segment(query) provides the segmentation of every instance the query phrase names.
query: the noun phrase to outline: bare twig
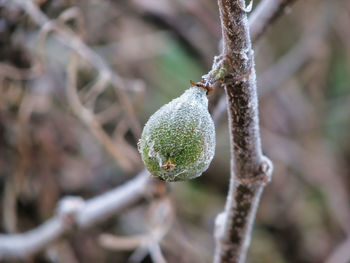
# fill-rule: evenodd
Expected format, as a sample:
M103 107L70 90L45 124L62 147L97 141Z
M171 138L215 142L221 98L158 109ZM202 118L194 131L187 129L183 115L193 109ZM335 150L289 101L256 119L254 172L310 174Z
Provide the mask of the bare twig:
M66 40L73 43L71 46L78 54L89 60L94 65L93 61L100 65L99 67L95 66L100 70L99 78L90 90L92 105L94 103L98 94L103 91L105 85L110 78L109 68L105 65L103 60L94 53L86 46L84 44L70 29L65 27L63 24L69 20L76 19L78 27L78 36L82 36L84 31L83 20L79 10L76 8L72 8L65 11L55 20L47 20L39 34L38 41L38 51L40 55L42 65L45 61L43 52L45 49L45 44L48 34L52 31L60 33L68 39ZM122 153L122 149L127 147L115 147L114 143L99 124L94 116L93 112L85 108L82 103L81 103L76 90L76 77L77 65L74 63L70 63L68 70L67 93L69 101L74 112L91 131L92 133L121 166L125 170L130 172L139 168L141 163L139 156L136 151L132 151L128 148L128 152L132 153L134 158L126 158L126 155ZM128 145L123 140L120 146ZM139 135L138 129L135 129L135 134ZM85 50L85 52L81 53L81 49ZM117 89L115 93L119 93ZM127 107L125 112L128 112ZM61 40L64 41L65 37Z
M122 250L131 251L135 250L139 247L146 243L148 236L144 234L122 237L114 235L108 234L101 234L98 240L100 245L105 248L107 249L114 250Z
M282 15L284 10L291 4L297 0L262 0L259 4L254 10L249 18L249 22L250 34L252 43L256 43L265 32L268 27L272 24ZM222 115L225 107L225 103L223 102L224 96L221 96L221 99L210 99L216 105L216 109L214 110L216 118L218 122ZM221 95L223 92L217 92L214 96L214 98ZM217 105L218 102L221 105Z
M165 263L167 262L161 250L159 243L154 242L150 247L150 255L154 263Z
M91 226L112 216L147 196L152 196L157 190L149 185L151 181L144 170L136 177L123 185L101 195L84 202L79 197L71 197L60 202L57 215L33 230L20 234L0 235L0 260L14 258L23 258L35 253L43 249L72 229L73 225L79 228L85 228Z
M217 104L214 110L213 111L212 116L215 124L218 125L220 122L225 112L227 112L227 101L225 96L221 96L220 99Z
M104 234L100 235L99 240L100 245L108 249L119 250L142 250L147 249L154 263L162 263L166 262L161 250L160 244L162 240L169 231L172 225L174 220L173 207L169 199L166 197L154 202L150 205L147 228L147 233L140 235L133 236L127 237L120 237L113 235L108 234ZM142 255L147 256L143 252Z
M111 139L102 128L98 123L92 112L84 107L79 100L76 88L77 60L78 59L74 53L69 65L67 73L67 95L70 105L74 112L81 120L91 131L99 141L104 147L126 171L131 171L138 167L140 163L139 158L132 159L127 157L128 156L121 151L122 147L116 147Z
M27 79L31 79L36 77L42 73L42 69L39 64L36 60L32 60L33 66L29 69L20 69L11 65L4 63L0 63L0 76L5 76L12 79L17 80Z
M322 39L322 34L317 34L310 36L309 33L306 37L301 40L285 55L281 58L273 65L263 72L258 79L259 84L260 82L259 93L259 98L262 98L268 95L282 86L285 81L286 81L297 71L311 59L315 52L315 45L321 45L320 39ZM213 118L216 124L219 124L223 116L226 111L226 100L224 96L221 97L213 111Z
M325 262L328 263L348 263L350 259L350 249L349 251L350 243L350 237L349 237L341 243L332 253Z
M259 4L255 10L249 18L250 33L252 42L255 43L264 33L267 29L277 18L281 16L286 9L296 0L262 0Z
M227 1L219 0L224 40L224 53L222 58L229 67L225 68L224 83L228 100L228 105L231 139L232 164L230 190L228 196L225 212L218 217L217 240L217 249L215 255L215 262L244 262L253 222L260 197L265 183L269 180L272 170L272 166L269 160L262 155L259 132L254 60L248 29L248 23L244 1L238 0ZM61 213L38 228L23 234L13 235L0 235L0 258L20 258L40 250L69 231L74 224L80 227L88 227L106 218L137 201L147 194L147 178L142 175L119 188L77 206L73 211ZM115 87L119 87L124 93L125 89L123 81L105 63L100 57L85 45L82 41L60 25L55 30L60 41L72 48L99 70L100 74L105 74ZM48 18L30 1L21 1L17 0L36 23L42 26L50 25ZM154 251L155 257L161 258L159 252L155 246ZM128 113L130 109L130 104L126 106ZM125 102L123 96L121 101Z
M78 54L89 62L98 70L100 75L108 79L113 85L118 93L121 102L129 119L131 129L133 132L136 138L140 138L141 130L139 123L136 119L133 107L126 91L127 89L124 84L123 79L112 70L99 55L82 42L80 38L67 27L62 24L56 25L43 13L40 10L31 0L15 0L14 2L28 14L32 18L35 23L44 28L48 27L50 31L55 30L55 37L63 44L76 51Z
M343 230L346 235L350 236L350 211L348 207L349 197L344 183L341 178L337 178L338 172L331 153L327 153L326 158L319 154L327 147L322 145L322 141L318 141L313 144L319 146L312 151L305 148L284 136L272 132L266 129L262 129L262 132L267 143L272 145L269 148L275 160L279 160L297 169L301 167L308 171L308 176L304 178L311 183L318 186L319 189L324 192L331 213ZM281 154L281 151L274 147L273 144L288 150L287 154ZM321 165L326 161L322 159L327 159L328 165L326 166ZM333 195L336 190L337 195Z
M96 120L102 125L111 120L117 118L120 114L122 109L121 108L119 104L120 103L116 103L112 105L111 105L107 108L105 110L101 111L96 114L95 115Z
M61 241L56 242L56 244L48 249L46 253L47 257L53 262L57 262L74 263L79 263L79 262L75 254L73 249L70 245L69 241L65 240L61 240Z
M260 85L258 94L259 98L263 98L282 86L291 76L311 60L324 45L322 40L327 30L327 25L317 25L316 29L306 31L296 45L284 55L276 62L261 74L258 77L258 81ZM213 111L213 118L216 124L220 123L222 117L226 111L226 101L223 95L221 97ZM252 29L254 30L255 24L250 23Z
M39 227L26 233L20 234L4 235L0 235L0 259L21 258L32 254L42 249L54 240L55 240L68 230L68 228L65 224L64 221L57 217L54 217L43 224Z
M350 225L349 198L345 184L341 178L337 178L337 166L334 162L333 158L334 158L333 154L328 153L324 158L322 155L323 149L327 148L322 146L322 142L318 141L313 144L319 146L313 150L307 149L284 136L272 132L266 129L262 129L263 136L266 140L267 144L271 144L272 147L269 147L271 156L276 160L280 161L295 169L303 169L298 171L301 173L308 171L305 179L310 183L317 186L325 195L327 203L332 215L344 232L346 238L334 249L325 262L330 263L344 263L349 262L350 256L349 248L350 246ZM281 154L280 148L289 149L285 154ZM327 160L327 166L324 166L325 160ZM278 149L274 145L278 145Z
M2 218L3 220L3 224L7 232L15 232L17 228L17 218L16 207L17 193L18 191L16 185L16 176L11 177L5 182L3 202L3 214Z
M227 199L225 211L218 216L216 233L217 243L214 262L244 262L249 244L252 226L258 205L264 186L270 179L272 171L272 163L262 154L259 129L258 108L254 62L254 57L249 34L248 21L246 12L245 1L239 0L228 1L224 0L218 0L224 44L223 52L225 75L223 79L223 84L225 88L228 102L229 123L231 138L231 173L230 188Z
M275 90L279 87L291 76L313 57L318 50L323 45L321 41L325 30L320 31L313 34L307 33L288 53L281 58L272 66L267 70L260 75L259 81L262 85L259 91L259 96L264 96Z

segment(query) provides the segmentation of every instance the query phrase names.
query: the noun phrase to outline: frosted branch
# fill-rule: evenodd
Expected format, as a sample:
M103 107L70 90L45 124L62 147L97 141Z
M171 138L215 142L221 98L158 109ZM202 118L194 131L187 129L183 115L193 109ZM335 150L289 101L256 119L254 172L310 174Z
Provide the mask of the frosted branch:
M223 52L222 56L225 72L221 78L226 92L231 144L231 172L230 187L224 212L218 216L216 234L217 244L215 253L214 262L231 262L244 263L250 240L251 231L256 212L264 186L270 179L272 171L272 162L262 154L260 138L256 81L254 62L254 54L249 33L249 27L244 0L218 0L223 38Z
M74 228L80 229L89 227L109 218L135 203L150 195L157 194L158 189L154 188L154 184L150 185L151 181L144 170L138 176L124 184L110 191L84 202L80 197L65 197L59 203L57 210L56 216L34 229L24 233L18 234L0 234L0 260L9 259L24 258L42 250Z

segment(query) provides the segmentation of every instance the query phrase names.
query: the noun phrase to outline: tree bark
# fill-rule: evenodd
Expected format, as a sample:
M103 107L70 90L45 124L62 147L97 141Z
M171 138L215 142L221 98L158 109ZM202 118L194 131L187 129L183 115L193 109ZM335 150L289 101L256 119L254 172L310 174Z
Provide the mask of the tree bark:
M247 15L250 7L246 7L244 0L218 0L224 45L223 50L223 59L227 65L223 83L226 92L229 123L231 150L231 166L230 187L224 212L218 216L216 233L217 243L214 262L244 262L250 241L251 231L256 212L264 186L270 179L272 171L272 163L262 153L259 127L258 106L254 57L249 32L249 26Z

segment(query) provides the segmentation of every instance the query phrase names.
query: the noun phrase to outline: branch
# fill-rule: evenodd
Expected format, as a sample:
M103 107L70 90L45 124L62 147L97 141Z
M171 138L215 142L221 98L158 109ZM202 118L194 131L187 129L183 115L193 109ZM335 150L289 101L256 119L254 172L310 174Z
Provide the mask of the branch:
M323 38L326 32L327 32L323 26L320 30L315 29L313 34L308 31L304 34L300 41L290 50L284 55L272 66L262 73L258 79L261 84L259 91L259 96L263 97L268 95L283 85L283 84L288 78L292 76L301 68L311 60L317 54L324 44Z
M146 218L146 232L141 235L137 235L126 237L121 237L109 234L101 234L99 237L99 244L106 249L117 250L135 250L134 255L139 253L136 251L143 251L147 250L154 263L162 263L166 262L161 249L161 243L166 235L168 234L173 224L174 218L174 214L173 207L169 198L165 197L151 203ZM141 257L140 260L135 262L142 262ZM142 253L145 257L148 254Z
M262 0L255 9L252 13L249 18L249 23L251 40L253 44L257 42L260 38L266 31L267 28L277 20L283 13L282 11L286 9L289 5L297 0ZM223 94L219 91L212 95L210 108L211 108L215 105L213 112L218 123L224 111L226 105L224 99L224 95L219 99L217 97ZM209 83L215 87L215 80L213 84L210 80ZM224 46L221 42L219 46ZM222 105L218 105L219 102Z
M348 263L350 259L350 249L349 251L350 243L350 237L349 237L346 239L338 246L336 248L326 260L325 263Z
M230 189L225 212L218 217L217 242L217 247L215 255L215 262L244 262L252 225L260 197L265 183L269 180L272 169L270 161L262 155L259 130L254 62L253 53L248 32L248 22L244 2L240 0L234 0L230 2L219 0L220 13L224 39L224 61L230 66L229 71L225 72L224 84L228 100L228 107L230 122L232 156L236 166L232 165ZM60 204L69 208L73 205L73 209L64 209L56 216L37 228L22 234L8 235L0 235L0 258L20 258L34 253L44 248L49 244L71 230L74 225L80 228L88 227L111 216L144 197L148 193L147 186L148 179L142 175L124 185L84 203L79 199L69 199ZM124 92L123 81L104 62L99 56L90 49L77 37L61 27L55 30L59 40L76 51L98 69L101 75L106 74L110 81ZM18 1L36 23L42 26L50 25L49 19L30 1ZM271 20L265 19L264 23L269 24ZM254 40L261 35L257 34ZM131 107L128 103L126 108Z
M87 126L92 133L97 139L104 147L115 159L125 170L131 172L140 165L140 161L138 157L134 158L129 158L133 155L126 155L125 150L121 147L116 147L112 140L97 121L94 114L91 111L84 107L79 99L77 91L77 67L78 59L77 54L73 54L70 60L70 62L67 68L67 83L66 92L69 104L77 117Z
M34 67L38 73L43 71L45 43L49 33L53 32L55 37L65 45L72 49L83 58L90 62L99 72L98 80L88 94L95 98L99 95L94 93L102 92L107 83L111 82L117 95L120 97L120 103L128 117L127 122L136 139L141 135L140 126L135 116L135 111L126 92L124 81L120 76L114 73L101 57L87 46L81 39L84 32L84 23L82 15L79 9L75 7L68 9L61 13L56 20L51 20L30 0L14 0L18 4L22 3L21 8L23 8L27 13L41 28L38 38L38 43L37 48L41 58L39 66ZM132 151L130 147L122 140L119 141L120 147L116 149L113 142L96 120L92 111L87 109L80 101L75 91L75 84L73 88L68 80L68 98L75 113L82 121L90 129L92 133L123 169L129 172L134 171L140 166L141 162L138 154L136 150ZM65 24L68 21L75 19L77 23L77 33L71 31ZM134 158L126 158L126 152ZM0 64L0 71L2 69Z
M14 3L16 4L26 12L36 24L40 26L45 30L50 31L54 30L56 34L55 35L58 41L76 51L79 55L85 59L98 70L100 76L108 80L116 89L120 98L121 103L125 110L129 120L131 129L135 136L135 138L139 138L141 133L141 129L134 112L133 106L129 98L123 79L111 69L107 63L96 52L91 49L75 34L67 27L63 25L58 26L51 20L34 4L32 0L15 0Z
M297 0L262 0L259 4L255 10L249 18L250 33L252 42L254 43L264 34L267 29L276 19L282 15L287 8L289 6Z
M35 229L19 234L0 235L0 261L4 259L9 259L24 258L42 250L65 234L70 232L74 227L81 229L89 227L109 218L146 197L159 195L163 193L164 189L153 184L153 180L148 178L146 170L143 170L138 176L124 184L112 190L85 202L79 197L67 197L62 199L59 203L56 216L50 219Z
M226 73L223 79L223 84L226 92L228 108L231 145L231 174L230 187L224 212L218 216L216 234L217 241L214 262L244 262L249 244L252 226L258 205L264 186L270 179L272 171L272 163L262 154L259 128L258 107L254 61L254 55L249 34L249 29L247 15L247 9L243 0L218 0L224 45L223 50L223 56Z

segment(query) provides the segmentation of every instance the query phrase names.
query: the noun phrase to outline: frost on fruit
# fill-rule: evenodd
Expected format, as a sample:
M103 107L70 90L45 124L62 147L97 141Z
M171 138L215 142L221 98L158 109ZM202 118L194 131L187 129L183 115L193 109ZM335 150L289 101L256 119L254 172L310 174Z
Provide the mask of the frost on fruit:
M213 121L208 111L208 101L206 95L206 90L198 87L191 87L180 96L162 107L150 117L144 128L139 144L139 150L142 156L143 162L150 173L166 181L181 181L198 177L207 169L214 155L215 149L215 129Z

